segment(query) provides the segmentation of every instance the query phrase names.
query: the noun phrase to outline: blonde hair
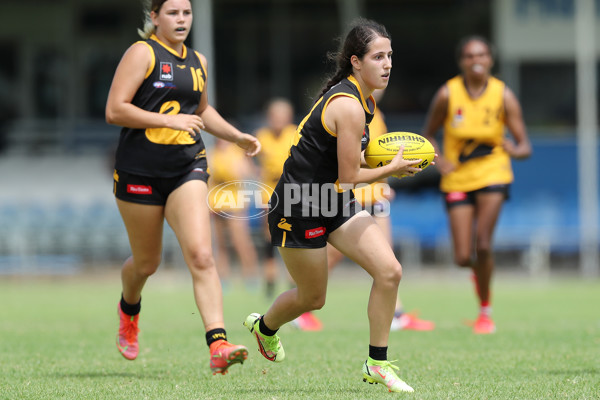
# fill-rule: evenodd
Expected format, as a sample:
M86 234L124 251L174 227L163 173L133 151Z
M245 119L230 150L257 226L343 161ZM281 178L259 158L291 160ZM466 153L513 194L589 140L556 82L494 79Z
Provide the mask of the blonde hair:
M160 9L167 0L142 0L144 8L144 20L142 28L137 30L142 39L147 39L151 37L155 32L156 28L152 21L151 16L151 12L159 13Z

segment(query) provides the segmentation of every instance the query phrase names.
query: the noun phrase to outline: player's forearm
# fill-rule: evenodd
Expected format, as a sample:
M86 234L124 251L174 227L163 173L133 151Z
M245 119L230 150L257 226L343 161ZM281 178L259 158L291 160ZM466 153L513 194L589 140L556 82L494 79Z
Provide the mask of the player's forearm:
M218 113L218 111L211 106L207 106L200 115L205 125L205 130L211 134L225 140L232 142L237 142L242 136L244 134L228 122Z
M106 123L135 129L156 128L169 127L169 115L144 110L130 103L125 103L117 106L107 107L106 112Z

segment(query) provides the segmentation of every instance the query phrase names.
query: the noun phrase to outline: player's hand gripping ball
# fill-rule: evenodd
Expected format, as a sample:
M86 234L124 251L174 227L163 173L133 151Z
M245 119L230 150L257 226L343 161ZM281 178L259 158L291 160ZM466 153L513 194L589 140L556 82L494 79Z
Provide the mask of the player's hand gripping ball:
M424 169L433 162L435 155L435 150L432 144L423 136L409 132L390 132L371 140L365 150L364 155L365 160L369 167L374 168L380 167L389 164L397 153L402 145L404 146L403 159L408 160L414 160L421 159L422 161L413 167Z

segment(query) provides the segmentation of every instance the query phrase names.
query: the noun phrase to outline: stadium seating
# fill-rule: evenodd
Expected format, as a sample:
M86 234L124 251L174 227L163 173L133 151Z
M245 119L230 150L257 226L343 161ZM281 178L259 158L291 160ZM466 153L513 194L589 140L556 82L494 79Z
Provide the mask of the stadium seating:
M6 157L0 160L1 169L12 173L0 176L0 186L4 188L0 196L0 274L41 270L65 273L89 264L106 263L121 263L129 254L127 235L111 193L111 179L105 155L87 156L59 156L44 158L32 164L28 158ZM534 155L530 160L513 162L516 179L511 189L511 195L500 216L495 234L495 245L498 251L515 251L523 254L520 264L534 272L547 270L553 255L576 255L579 249L580 233L575 142L571 140L536 140L534 144ZM443 201L436 187L429 185L422 189L398 189L391 205L391 215L395 248L402 262L410 267L428 263L451 264L451 259L448 223ZM171 229L165 223L164 260L183 265L180 259L174 259L179 253L177 241ZM263 226L260 220L250 220L253 237L258 246L262 246ZM557 159L568 168L556 168Z

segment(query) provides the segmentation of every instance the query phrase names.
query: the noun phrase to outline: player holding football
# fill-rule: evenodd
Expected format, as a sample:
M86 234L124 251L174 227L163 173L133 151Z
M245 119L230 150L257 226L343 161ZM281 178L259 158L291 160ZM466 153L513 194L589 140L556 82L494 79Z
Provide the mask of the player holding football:
M369 185L354 189L354 195L363 208L367 210L373 215L374 219L383 231L390 245L393 246L392 229L390 214L390 203L395 196L395 192L385 180L380 180ZM434 329L435 325L432 321L420 319L416 312L405 312L400 296L398 295L395 307L394 317L390 329L393 331L403 330L430 331ZM373 140L382 135L388 133L388 128L386 124L384 116L379 107L377 107L373 119L369 125L370 139ZM328 259L330 272L340 262L344 259L344 255L332 246L328 244ZM375 90L373 94L374 99L379 102L383 96L385 90Z
M145 40L137 42L126 51L116 70L106 105L106 119L108 123L123 126L116 155L114 178L114 191L118 207L128 233L132 256L125 261L122 270L122 295L118 307L120 323L117 338L117 348L125 358L132 360L138 356L138 321L141 304L141 293L148 277L155 273L161 262L163 225L165 218L178 238L184 258L192 276L194 296L204 324L206 340L210 350L210 367L214 373L225 374L230 365L242 362L248 356L245 346L229 344L224 327L222 292L212 253L209 213L207 202L207 164L204 144L200 135L201 129L234 143L246 151L247 156L255 156L260 150L260 143L252 136L241 132L223 119L217 111L208 104L206 87L207 75L205 57L184 45L192 24L191 0L152 0L148 8L145 29L139 33Z
M440 185L445 198L453 242L455 264L474 270L472 277L480 304L479 315L473 326L475 334L489 334L495 332L495 325L491 317L491 279L494 267L492 237L496 222L504 202L508 197L510 184L513 180L510 158L521 159L529 157L532 151L522 116L521 106L515 95L504 83L491 75L493 61L491 45L483 37L471 36L462 40L457 49L457 58L461 74L447 81L436 93L429 110L423 133L431 142L440 156L435 164L442 175ZM434 135L443 127L443 154L439 149ZM510 132L515 141L505 138L505 126ZM473 238L475 242L475 256L472 249Z
M362 183L369 183L394 175L413 174L421 170L412 166L419 161L404 161L401 150L388 165L373 169L362 168L362 152L369 142L369 128L376 106L372 96L373 90L387 87L392 65L391 39L385 28L375 22L361 19L350 30L337 57L337 71L328 82L307 116L301 121L282 174L270 202L272 208L268 218L273 245L278 247L283 260L297 287L282 293L263 316L258 313L249 314L244 324L256 338L261 354L270 361L284 361L285 353L277 332L281 326L307 311L319 309L324 306L328 279L327 242L331 244L367 271L373 279L368 308L370 339L368 356L363 365L363 380L373 383L382 383L392 392L413 392L412 388L396 375L396 367L387 360L388 341L402 269L381 229L367 211L359 211L351 191L342 189ZM308 215L302 202L293 202L288 191L296 187L309 187L321 192L324 187L334 187L341 190L330 193L329 202L321 202L313 207Z

